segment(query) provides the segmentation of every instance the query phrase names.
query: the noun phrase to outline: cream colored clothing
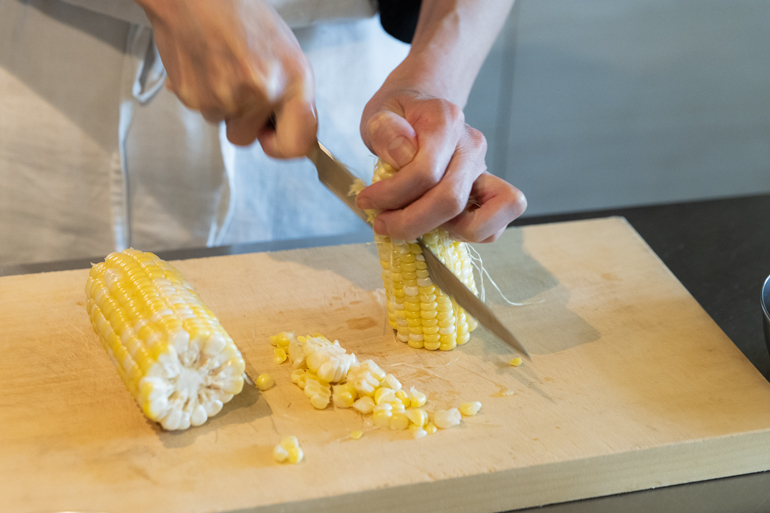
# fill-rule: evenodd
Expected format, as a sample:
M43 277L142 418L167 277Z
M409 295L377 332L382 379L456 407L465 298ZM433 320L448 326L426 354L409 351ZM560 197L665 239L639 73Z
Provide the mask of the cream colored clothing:
M368 0L268 0L290 27L297 28L308 26L321 22L359 19L373 16L375 11L375 1ZM134 2L130 0L62 0L68 3L119 19L149 27L150 23L142 9Z
M227 143L219 127L205 123L198 113L188 111L162 86L165 75L148 27L55 0L0 0L0 264L98 256L129 245L150 250L338 234L360 230L363 225L319 184L308 160L278 161L268 159L257 145L242 150ZM408 49L384 33L375 16L358 20L326 21L294 30L313 66L316 77L320 139L368 180L374 162L357 131L363 106ZM300 24L310 23L322 15L317 11Z

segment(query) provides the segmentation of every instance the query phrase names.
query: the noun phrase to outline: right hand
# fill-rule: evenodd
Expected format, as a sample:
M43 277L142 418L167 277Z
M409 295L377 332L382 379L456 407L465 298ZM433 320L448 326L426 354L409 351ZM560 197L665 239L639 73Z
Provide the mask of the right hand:
M312 69L291 30L270 5L260 0L137 0L147 14L153 26L157 46L168 75L167 86L189 108L200 111L208 122L226 121L228 138L235 145L248 145L258 139L267 155L278 158L291 158L305 155L315 140L317 129ZM273 112L276 118L275 130L268 121Z

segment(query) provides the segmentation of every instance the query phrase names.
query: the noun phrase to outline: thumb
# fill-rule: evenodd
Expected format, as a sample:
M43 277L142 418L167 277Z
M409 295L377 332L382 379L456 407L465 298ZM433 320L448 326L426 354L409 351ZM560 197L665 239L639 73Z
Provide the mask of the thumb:
M300 96L289 99L276 113L276 122L274 130L262 130L258 138L265 154L274 158L296 158L307 154L316 138L318 126L315 104Z
M386 162L397 169L402 168L412 161L418 150L418 144L415 130L404 118L391 111L384 110L376 113L370 118L367 124L368 139L372 151Z

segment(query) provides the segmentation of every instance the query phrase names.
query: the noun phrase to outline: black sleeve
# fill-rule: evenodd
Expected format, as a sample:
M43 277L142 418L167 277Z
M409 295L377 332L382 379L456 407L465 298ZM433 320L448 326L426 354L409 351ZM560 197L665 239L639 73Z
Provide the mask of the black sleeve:
M378 0L381 24L386 32L395 38L406 43L411 43L416 27L421 4L421 0Z

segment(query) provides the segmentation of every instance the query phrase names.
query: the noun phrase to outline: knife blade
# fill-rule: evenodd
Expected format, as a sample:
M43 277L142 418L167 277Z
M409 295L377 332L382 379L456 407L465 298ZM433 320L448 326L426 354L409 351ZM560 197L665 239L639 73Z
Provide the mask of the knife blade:
M418 239L418 243L422 249L429 274L434 283L442 290L456 300L458 304L496 336L515 350L531 360L530 355L518 340L482 301L478 298L445 266L435 254ZM317 140L307 156L314 164L317 170L319 180L360 218L369 225L368 215L355 205L355 196L350 194L351 188L359 179L325 147Z

